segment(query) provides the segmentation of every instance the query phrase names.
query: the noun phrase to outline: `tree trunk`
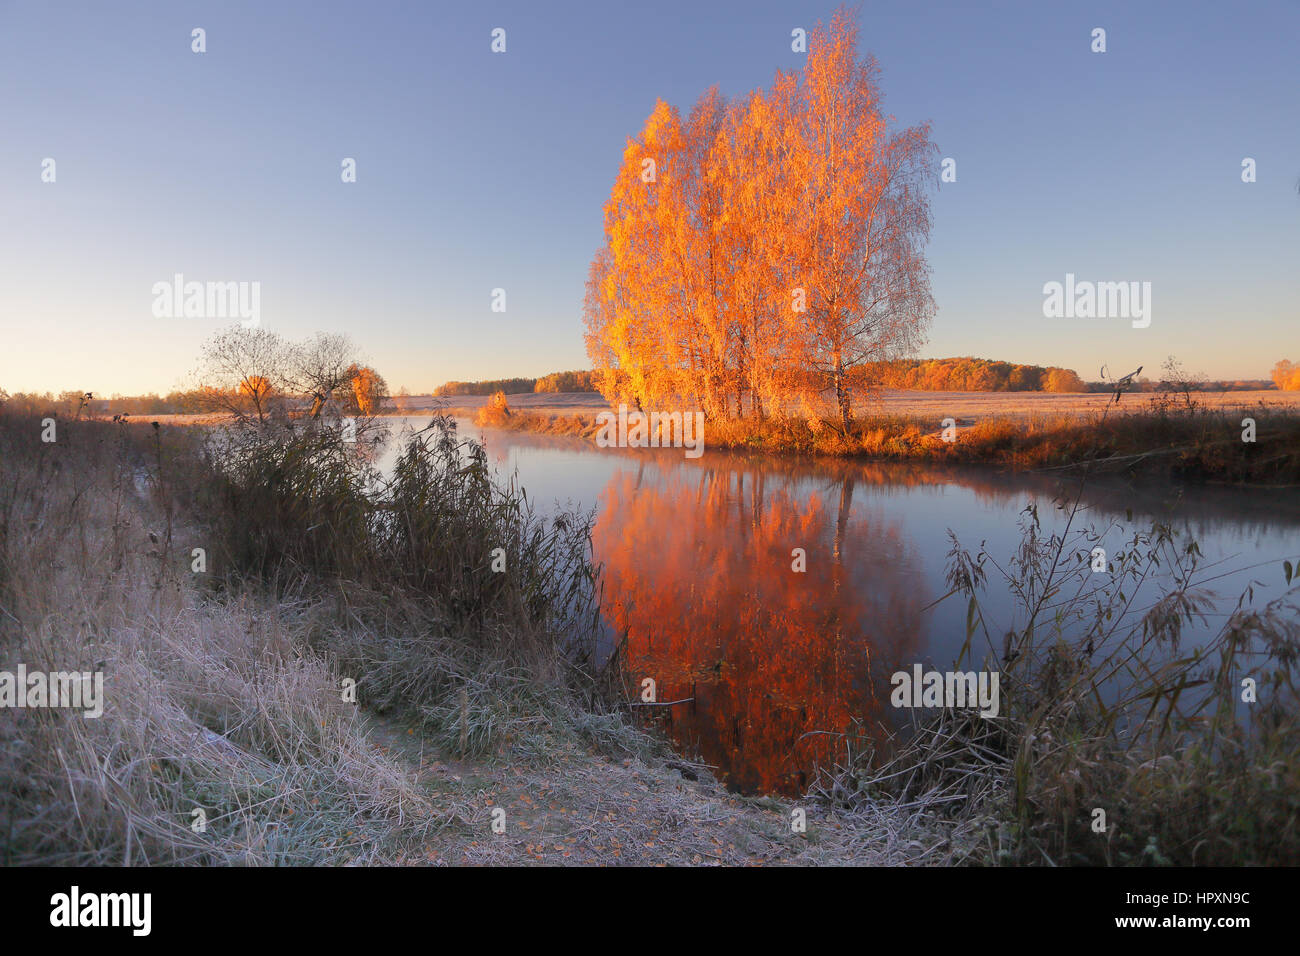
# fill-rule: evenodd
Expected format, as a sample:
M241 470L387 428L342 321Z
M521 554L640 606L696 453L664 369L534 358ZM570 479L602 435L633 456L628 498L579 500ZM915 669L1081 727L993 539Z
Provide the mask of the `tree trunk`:
M851 407L850 395L845 378L845 373L842 356L838 354L835 357L834 382L837 404L839 409L843 427L846 434L849 428L851 415Z

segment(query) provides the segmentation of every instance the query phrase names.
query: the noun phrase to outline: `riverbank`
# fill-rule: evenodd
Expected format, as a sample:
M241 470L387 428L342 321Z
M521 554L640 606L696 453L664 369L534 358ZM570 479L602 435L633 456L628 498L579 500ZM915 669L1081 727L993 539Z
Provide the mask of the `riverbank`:
M942 464L983 464L1018 470L1087 470L1092 474L1149 475L1260 486L1289 487L1300 484L1300 404L1260 399L1253 406L1221 402L1176 406L1133 395L1110 407L1092 395L1090 406L1049 414L1010 413L1011 399L1007 399L1002 412L977 418L950 416L947 423L912 414L860 413L846 430L834 419L730 420L706 423L704 448L740 449L775 455L818 456ZM597 415L569 407L549 411L511 406L508 398L505 406L484 403L474 414L479 426L595 440L603 429Z
M587 652L581 622L593 620L590 528L571 515L541 523L516 492L491 485L483 451L442 423L429 444L409 443L382 495L371 495L354 446L327 428L234 435L215 470L199 429L82 421L60 423L56 442L42 442L40 420L0 416L0 667L103 673L102 718L63 708L0 708L0 859L9 864L844 864L1293 863L1300 858L1300 738L1293 690L1297 583L1269 604L1229 614L1202 657L1168 658L1182 628L1206 608L1197 553L1160 534L1137 537L1112 574L1097 580L1074 558L1087 539L1029 536L1006 585L1028 597L1023 631L979 636L979 644L1002 647L1003 708L997 722L948 709L884 751L865 736L842 735L832 759L796 798L737 797L643 726L616 657L600 666ZM954 553L949 596L969 603L967 643L984 623L985 556ZM1134 579L1178 565L1182 583L1136 619L1126 614ZM1237 722L1232 703L1245 675L1259 691L1251 721ZM1107 698L1101 687L1121 667L1134 678L1122 699ZM1095 831L1097 807L1108 814L1107 830Z
M507 547L514 580L464 576L421 553L411 558L439 580L409 577L389 555L380 587L366 569L372 556L355 538L342 550L350 501L344 487L326 488L331 465L306 446L254 451L237 492L205 467L194 429L93 422L62 423L55 443L40 442L40 421L0 418L0 670L102 672L103 715L93 719L68 708L0 708L0 860L7 865L224 865L685 864L941 864L961 861L949 821L928 827L913 808L851 815L817 801L743 797L728 793L706 768L674 754L660 738L640 730L617 690L607 694L558 659L550 635L565 593L528 576L530 567L549 572L567 544L550 528L537 539L497 508L458 501L463 521L423 529L455 565L467 559L469 538L484 537ZM485 493L474 474L422 471L421 483L440 505ZM284 482L258 487L260 468L276 468ZM407 513L419 523L422 501L406 498ZM795 808L806 813L806 827L791 826ZM327 538L305 532L326 521ZM526 588L546 606L519 600Z

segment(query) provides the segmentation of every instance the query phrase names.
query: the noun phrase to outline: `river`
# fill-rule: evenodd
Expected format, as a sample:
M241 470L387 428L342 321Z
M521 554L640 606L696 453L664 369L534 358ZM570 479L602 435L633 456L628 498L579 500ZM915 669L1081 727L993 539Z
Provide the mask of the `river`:
M490 464L503 476L514 474L538 510L595 509L594 555L604 568L604 619L613 635L626 635L626 659L635 688L652 679L657 702L684 702L652 708L656 721L680 749L715 766L729 787L741 792L801 792L819 762L830 759L837 736L858 727L875 736L904 719L890 704L890 674L915 666L949 670L967 637L967 602L959 596L944 598L951 531L971 553L983 546L1005 568L1019 547L1024 509L1036 505L1045 534L1063 529L1068 515L1053 504L1061 490L1080 490L1047 473L1007 474L990 469L837 461L792 460L711 450L693 461L679 450L601 449L580 440L482 429L460 419L461 434L485 439ZM1200 546L1209 590L1218 596L1217 611L1183 637L1189 646L1206 639L1253 581L1256 605L1283 591L1282 561L1299 555L1300 504L1294 492L1106 480L1089 481L1071 527L1093 526L1111 556L1156 520ZM1010 590L990 567L984 614L991 622L1015 627L1017 610ZM427 425L428 418L389 418L391 433ZM975 660L996 661L998 650L980 635ZM1169 569L1142 585L1151 596L1170 581ZM399 442L392 440L379 464L386 468Z

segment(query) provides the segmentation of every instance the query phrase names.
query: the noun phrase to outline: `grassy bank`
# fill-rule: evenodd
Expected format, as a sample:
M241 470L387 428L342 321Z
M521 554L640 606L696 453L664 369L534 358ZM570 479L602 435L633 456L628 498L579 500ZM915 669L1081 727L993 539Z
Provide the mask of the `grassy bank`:
M0 428L0 658L3 669L103 671L107 701L101 718L55 708L0 710L4 754L0 838L6 863L271 863L378 862L418 856L453 832L474 831L482 810L470 792L432 787L408 761L374 746L367 722L387 713L435 754L471 759L506 748L537 759L576 740L623 758L653 751L653 742L588 703L600 698L579 654L559 642L582 637L564 616L581 609L566 589L589 570L581 525L540 525L508 494L487 484L481 459L460 462L454 432L404 458L397 477L379 494L366 494L355 448L328 431L295 435L228 434L219 461L199 430L94 422L59 422L56 442L42 443L39 420L4 416ZM493 575L471 545L500 546L512 573ZM195 809L203 810L205 831L192 830Z
M1201 614L1214 571L1158 530L1135 545L1103 589L1084 588L1076 552L1088 539L1042 539L1033 523L1003 585L1023 597L1022 615L1005 635L985 615L981 598L996 557L953 550L949 599L971 602L968 664L1003 670L1005 719L991 722L947 711L880 754L844 736L841 761L797 801L727 795L708 773L639 729L618 669L591 652L597 587L586 516L539 521L516 489L491 482L481 446L459 439L450 420L435 418L424 441L410 441L390 479L372 474L366 464L373 423L362 423L355 445L331 430L230 432L213 444L206 430L98 422L59 422L56 442L42 442L39 419L0 414L0 669L103 671L106 703L99 719L64 708L0 709L0 860L16 864L666 863L1296 863L1300 778L1294 675L1300 616L1293 598L1229 616L1216 640L1199 656L1179 651L1181 628ZM1137 618L1119 613L1155 560L1181 567L1183 584ZM1260 701L1239 715L1231 705L1244 675L1256 678ZM1120 699L1107 699L1104 685L1119 672L1127 683ZM1105 835L1090 829L1096 807L1109 814ZM807 811L807 833L791 830L793 808Z
M0 659L8 672L21 662L31 669L103 671L106 698L103 717L91 720L65 709L0 710L0 854L6 864L275 863L381 859L401 843L427 840L457 818L456 807L433 805L396 763L367 745L352 708L340 699L336 669L325 654L311 649L310 635L324 625L325 608L317 601L256 587L229 586L190 571L192 546L215 553L214 538L189 505L212 487L191 433L97 423L59 422L56 443L41 443L39 421L5 416L0 424Z
M705 422L705 447L749 450L776 455L858 457L875 460L992 465L1019 470L1050 469L1067 470L1089 465L1090 473L1142 474L1248 484L1283 486L1300 485L1300 413L1285 407L1265 406L1249 409L1177 407L1168 403L1145 402L1137 412L1130 405L1144 400L1131 397L1125 412L989 417L973 422L958 420L945 441L942 423L904 415L859 415L847 431L832 419L730 420ZM602 431L595 414L546 413L509 408L504 396L479 409L474 420L480 426L591 439ZM1254 442L1242 441L1244 417L1254 420Z

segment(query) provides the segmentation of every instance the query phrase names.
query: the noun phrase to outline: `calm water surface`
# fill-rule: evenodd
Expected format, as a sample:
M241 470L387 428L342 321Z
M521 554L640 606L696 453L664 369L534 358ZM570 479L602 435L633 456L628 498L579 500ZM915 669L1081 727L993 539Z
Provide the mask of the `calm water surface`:
M1065 514L1054 507L1059 481L1047 475L1002 475L992 470L853 462L800 462L707 450L701 459L686 460L680 450L603 450L577 440L483 430L462 419L461 434L485 439L490 464L503 475L514 474L540 512L567 507L597 511L593 539L596 559L604 565L604 619L614 635L626 634L627 660L636 686L651 676L660 701L692 700L654 710L676 746L718 767L730 787L745 792L799 792L835 737L859 723L871 731L899 723L901 712L889 706L890 674L916 664L949 670L966 637L966 601L956 597L943 600L951 530L972 554L983 544L1004 567L1019 545L1021 511L1036 504L1046 533L1064 528ZM1157 519L1198 542L1207 562L1223 561L1211 586L1229 612L1245 587L1255 580L1257 605L1282 592L1281 561L1300 555L1300 506L1294 493L1109 482L1094 482L1084 493L1082 521L1105 533L1101 543L1111 555ZM1005 628L1016 625L1012 597L990 568L986 613ZM393 435L428 424L427 418L388 419ZM793 548L806 551L806 573L791 571ZM1208 636L1202 629L1185 638L1191 644ZM395 440L380 465L391 464Z

